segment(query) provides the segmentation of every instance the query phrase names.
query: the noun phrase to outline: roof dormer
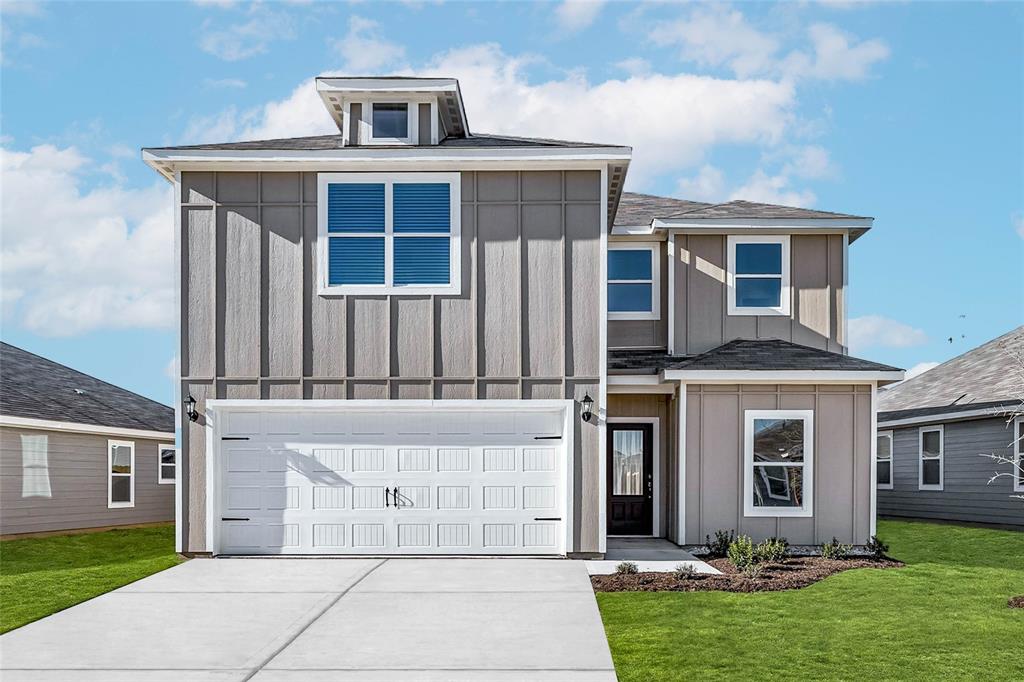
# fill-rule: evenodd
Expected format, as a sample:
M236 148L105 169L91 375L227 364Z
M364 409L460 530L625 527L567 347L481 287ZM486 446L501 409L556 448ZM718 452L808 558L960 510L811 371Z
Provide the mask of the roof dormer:
M467 137L469 132L462 100L457 79L442 78L386 77L318 77L316 81L317 91L342 134L344 146L415 146L434 145L449 137Z

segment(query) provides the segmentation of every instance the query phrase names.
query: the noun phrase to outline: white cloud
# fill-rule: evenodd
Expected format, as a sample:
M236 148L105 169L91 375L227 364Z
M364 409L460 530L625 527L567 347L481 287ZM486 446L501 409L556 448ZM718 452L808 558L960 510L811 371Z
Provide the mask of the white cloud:
M849 35L832 25L820 23L808 27L808 34L811 41L813 50L812 54L799 51L792 52L784 59L780 67L784 75L790 78L857 81L866 79L870 74L870 70L875 64L888 58L890 51L887 45L879 39L871 39L858 42L855 37Z
M99 328L172 328L175 323L171 191L162 181L140 190L126 189L114 182L85 189L86 174L93 169L93 162L71 147L40 145L26 152L0 149L0 172L3 178L2 207L3 241L0 253L5 318L41 335L68 336Z
M596 20L604 5L604 0L564 0L556 9L555 12L558 22L563 29L574 32L587 28Z
M236 78L225 78L219 79L205 78L203 82L204 89L243 89L247 87L247 82L244 80Z
M631 57L615 63L615 67L632 76L642 76L651 73L652 69L650 62L648 60L638 57Z
M174 355L165 367L164 372L165 376L173 382L177 382L180 376L179 365L179 359L177 355Z
M247 13L247 19L240 23L231 24L223 28L215 28L211 19L203 23L199 44L201 49L227 61L238 61L266 52L270 43L279 40L288 40L295 37L295 31L291 17L287 13L276 11L263 4L252 4Z
M393 66L404 58L405 52L404 47L384 39L379 35L379 24L375 21L358 16L352 16L349 20L348 32L343 38L329 41L333 48L344 60L344 68L351 75L373 72L385 67Z
M916 364L905 372L905 380L911 379L941 364L938 362L921 362Z
M649 35L654 43L661 46L673 46L678 48L682 59L695 62L703 66L727 66L742 78L765 73L772 69L779 45L776 39L761 32L751 26L741 12L721 6L695 8L686 18L657 24Z
M26 0L4 0L0 5L0 14L10 16L14 15L38 17L46 13L42 2L38 2Z
M677 196L692 201L721 202L725 195L725 189L724 176L721 170L709 164L704 164L696 176L679 179L677 183Z
M1014 229L1020 238L1024 239L1024 212L1017 212L1011 215L1011 221Z
M837 172L831 161L828 151L823 147L816 145L809 145L793 150L791 158L784 166L784 172L804 179L820 179L834 177Z
M790 177L785 173L770 175L762 169L758 169L745 184L732 192L729 196L730 200L745 200L749 201L790 206L805 207L813 206L816 200L816 196L811 190L798 190L790 186Z
M852 352L856 353L871 347L886 347L897 348L917 346L927 343L928 338L924 331L898 321L878 315L871 315L849 319L849 344Z

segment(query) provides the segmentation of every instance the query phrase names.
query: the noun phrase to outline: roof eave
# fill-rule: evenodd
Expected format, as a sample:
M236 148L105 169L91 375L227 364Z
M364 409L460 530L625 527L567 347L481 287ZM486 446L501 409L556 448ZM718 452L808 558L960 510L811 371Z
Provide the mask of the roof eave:
M661 379L680 381L687 383L829 383L837 384L852 383L875 383L883 385L902 380L905 374L904 370L703 370L667 369L660 373Z

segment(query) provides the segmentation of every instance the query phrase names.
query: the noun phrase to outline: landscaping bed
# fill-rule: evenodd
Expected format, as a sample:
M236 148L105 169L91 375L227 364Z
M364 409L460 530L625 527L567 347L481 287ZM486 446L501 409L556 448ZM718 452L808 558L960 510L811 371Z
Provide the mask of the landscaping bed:
M748 577L734 567L728 559L711 559L706 562L723 573L721 575L707 574L694 574L679 578L673 573L619 573L608 575L595 575L590 578L596 592L666 591L696 592L701 591L751 592L791 590L805 587L837 573L852 569L867 568L884 569L902 567L902 562L889 559L878 559L861 557L842 559L824 559L820 557L788 558L782 562L764 565L758 578Z

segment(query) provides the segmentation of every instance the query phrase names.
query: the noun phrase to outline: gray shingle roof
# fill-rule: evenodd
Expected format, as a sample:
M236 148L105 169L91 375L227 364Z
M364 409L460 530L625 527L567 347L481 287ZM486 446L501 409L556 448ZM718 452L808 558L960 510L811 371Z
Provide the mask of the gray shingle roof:
M321 151L348 148L358 148L366 145L353 145L343 146L342 135L337 134L317 136L191 145L183 145L168 147L147 148L154 150L205 150L216 151L259 150ZM420 147L461 148L534 148L538 147L563 148L598 148L615 147L628 148L621 145L614 145L549 139L474 134L468 137L450 137L443 140L437 145L425 145ZM372 145L373 149L392 148L384 145ZM394 148L409 149L409 144Z
M175 416L172 408L11 345L0 342L0 415L123 428L150 430L173 433L175 428Z
M1024 399L1024 325L902 383L893 386L879 393L879 410L885 412L940 407L945 411L954 406Z
M724 203L712 204L631 192L623 192L615 222L615 226L625 226L648 225L653 219L713 219L732 218L777 219L793 218L798 219L861 219L865 217L839 213L737 200Z
M777 339L736 339L699 355L689 356L671 356L663 352L644 350L623 350L609 351L609 369L610 373L651 374L664 370L715 371L838 371L900 371L894 367L837 353L809 347Z
M879 423L937 415L953 414L983 410L992 417L1002 417L1010 411L1017 412L1021 411L1024 401L1014 399L997 401L970 403L962 405L944 406L938 406L882 412L878 412Z
M678 199L631 192L624 192L620 201L614 225L621 226L631 226L648 225L654 218L663 218L673 214L708 206L709 204Z

